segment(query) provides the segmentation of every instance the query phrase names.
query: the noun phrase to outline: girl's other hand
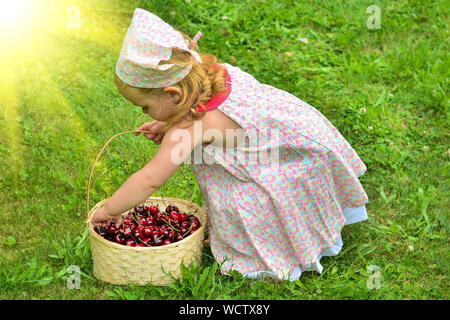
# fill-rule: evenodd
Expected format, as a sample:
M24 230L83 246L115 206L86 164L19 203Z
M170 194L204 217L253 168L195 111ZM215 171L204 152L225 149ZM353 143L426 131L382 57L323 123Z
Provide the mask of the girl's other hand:
M97 210L91 219L92 224L96 227L105 227L109 226L109 221L113 221L118 228L122 223L122 215L110 216L112 215L107 214L104 207L102 207L98 210Z
M150 133L144 133L145 137L148 139L153 141L157 145L161 144L164 134L163 129L166 123L159 121L155 120L151 122L145 123L140 127L135 130L150 131L152 132ZM137 136L142 132L136 132L135 135Z

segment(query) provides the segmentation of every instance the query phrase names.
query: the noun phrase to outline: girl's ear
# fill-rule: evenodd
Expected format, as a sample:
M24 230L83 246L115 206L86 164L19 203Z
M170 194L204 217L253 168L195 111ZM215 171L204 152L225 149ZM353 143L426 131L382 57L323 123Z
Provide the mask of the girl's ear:
M164 88L163 92L169 94L173 97L175 98L176 102L178 102L180 100L181 96L181 92L180 88L174 86L170 86L165 88Z

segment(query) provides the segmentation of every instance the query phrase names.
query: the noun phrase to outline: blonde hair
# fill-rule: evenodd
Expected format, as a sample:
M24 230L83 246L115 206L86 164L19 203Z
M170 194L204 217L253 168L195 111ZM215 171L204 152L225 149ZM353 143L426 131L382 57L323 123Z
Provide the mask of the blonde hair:
M173 64L185 67L192 63L192 69L182 80L175 84L171 85L177 87L181 90L181 98L167 119L164 131L166 131L176 123L184 119L188 116L193 120L202 118L206 111L197 111L196 106L202 106L215 95L220 92L227 90L225 83L225 73L223 69L213 65L213 63L221 63L215 56L211 54L200 53L196 44L191 50L197 52L201 58L202 63L198 63L189 52L178 48L173 48L171 56L169 60L162 60L163 64ZM144 93L155 95L164 95L163 88L137 88ZM115 73L115 82L118 87L122 88L127 86L131 87L119 79ZM189 43L192 41L188 36L180 32Z

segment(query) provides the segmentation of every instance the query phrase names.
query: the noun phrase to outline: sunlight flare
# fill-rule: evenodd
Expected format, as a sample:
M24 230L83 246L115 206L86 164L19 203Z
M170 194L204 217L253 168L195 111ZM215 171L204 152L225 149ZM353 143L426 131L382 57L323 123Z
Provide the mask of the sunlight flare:
M7 30L9 31L13 29L22 27L26 21L30 18L32 10L31 11L32 5L31 0L0 0L0 27L3 32Z

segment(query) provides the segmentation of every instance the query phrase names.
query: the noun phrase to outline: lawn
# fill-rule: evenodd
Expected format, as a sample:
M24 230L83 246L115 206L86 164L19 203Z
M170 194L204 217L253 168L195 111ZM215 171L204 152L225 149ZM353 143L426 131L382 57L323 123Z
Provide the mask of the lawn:
M0 48L0 280L0 299L448 299L449 285L449 123L448 76L449 54L448 3L444 1L221 1L128 1L92 0L88 1L60 1L42 12L42 18L33 27L7 32L2 29ZM344 246L339 256L322 258L323 274L305 272L298 281L249 280L220 274L209 247L205 246L202 265L186 269L185 281L165 287L112 286L93 278L89 239L84 221L86 214L86 191L90 170L96 156L103 144L116 133L136 129L149 118L119 95L113 83L114 69L126 30L136 7L147 9L192 37L198 30L204 34L198 43L201 50L216 55L219 60L240 67L261 82L288 91L318 109L334 124L355 149L368 168L361 181L369 197L367 221L344 227L342 235ZM157 150L157 146L141 136L122 135L111 143L95 168L91 193L91 205L109 197L129 176L143 167ZM202 205L202 196L189 166L183 165L162 189L155 194L186 199ZM67 288L67 267L77 264L82 272L80 289ZM366 11L371 4L379 7L381 17L379 28L371 28L367 21L374 14Z

